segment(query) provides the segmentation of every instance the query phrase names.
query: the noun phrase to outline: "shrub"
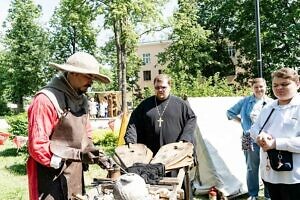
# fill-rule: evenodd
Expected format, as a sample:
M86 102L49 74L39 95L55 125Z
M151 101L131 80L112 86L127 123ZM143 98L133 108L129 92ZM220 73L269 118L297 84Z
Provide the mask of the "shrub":
M9 130L8 130L11 134L21 136L27 136L27 127L28 125L27 116L26 112L7 117L6 118L7 121L10 126Z
M215 75L208 78L201 76L200 75L197 79L193 79L191 78L188 82L184 80L175 80L172 89L172 93L178 96L197 97L211 97L232 96L241 96L248 95L251 91L249 87L245 87L241 86L239 88L235 85L231 85L227 83L229 82L224 78L220 77L218 73L215 74Z
M95 145L99 145L107 154L112 155L114 152L115 147L116 149L118 138L118 136L114 134L114 132L110 130L96 130L98 131L94 131L93 136L93 141Z

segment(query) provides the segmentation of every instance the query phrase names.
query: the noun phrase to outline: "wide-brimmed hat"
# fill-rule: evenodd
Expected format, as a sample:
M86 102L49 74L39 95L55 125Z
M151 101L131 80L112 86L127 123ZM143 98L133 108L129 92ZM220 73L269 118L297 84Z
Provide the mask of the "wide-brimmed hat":
M95 57L87 53L83 52L76 52L67 59L66 63L63 64L49 63L49 65L63 71L72 72L91 75L94 79L103 83L109 83L110 81L109 77L105 75L99 73L100 68L100 64L95 58Z

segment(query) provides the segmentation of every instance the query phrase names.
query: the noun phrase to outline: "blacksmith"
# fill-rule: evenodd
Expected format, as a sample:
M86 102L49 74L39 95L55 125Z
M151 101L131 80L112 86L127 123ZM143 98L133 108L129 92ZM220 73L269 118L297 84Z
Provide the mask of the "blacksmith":
M87 164L102 163L102 167L109 167L109 166L99 149L95 148L91 139L91 127L88 117L88 102L87 98L84 94L95 80L105 83L109 83L111 79L99 73L99 63L92 55L82 52L77 52L68 58L66 64L59 64L51 63L49 64L64 72L53 78L51 82L36 94L28 110L28 127L29 133L28 148L30 156L28 160L27 165L29 184L29 190L30 200L46 199L47 200L65 200L74 199L73 195L84 195L84 189L83 171Z

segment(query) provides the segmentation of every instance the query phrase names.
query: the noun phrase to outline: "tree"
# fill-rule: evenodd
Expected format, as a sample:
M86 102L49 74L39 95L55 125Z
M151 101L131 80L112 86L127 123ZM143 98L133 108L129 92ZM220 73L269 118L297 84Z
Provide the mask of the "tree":
M6 30L3 42L4 47L3 56L1 62L2 74L2 78L4 81L2 90L7 94L8 98L18 105L18 112L22 111L24 107L23 102L23 98L33 94L45 81L43 72L46 70L45 64L48 58L49 52L48 54L47 43L48 39L47 35L43 29L38 23L37 20L41 14L41 9L34 4L32 0L12 0L8 14L8 16L4 23L4 27Z
M300 5L298 1L293 0L289 1L273 0L260 0L261 39L262 47L263 74L268 80L272 71L283 66L294 67L299 66L300 49L299 46L300 37L299 33L300 29L299 22L299 13ZM198 14L199 18L199 23L207 29L212 31L212 34L218 37L226 38L235 45L241 54L238 66L244 68L246 72L245 76L254 76L258 74L256 63L256 47L255 24L255 1L242 1L228 0L224 1L218 0L198 0L199 10Z
M103 0L99 5L99 10L103 11L105 22L105 28L109 28L113 30L114 36L114 41L116 53L116 59L117 67L116 69L118 86L122 93L122 111L124 112L127 108L126 94L127 86L127 79L128 65L132 70L139 66L139 62L136 55L136 49L139 36L136 30L137 26L143 25L147 28L151 25L154 20L160 19L161 14L158 9L164 1L162 0L121 0L115 1L107 0ZM129 64L133 64L130 67ZM131 58L130 60L127 58Z
M260 2L261 18L261 29L262 53L264 74L269 80L271 72L284 66L295 68L299 67L300 61L300 48L299 44L300 40L300 25L299 27L300 19L300 5L298 1L286 1L274 0L270 1L264 0ZM250 17L254 17L254 13L251 14L244 11L240 15L238 23L245 30L244 33L248 33L249 35L253 35L253 31L249 25L248 25ZM240 31L237 31L237 36L236 40L240 42L243 47L243 51L251 60L255 60L256 56L256 51L252 48L248 49L250 40L242 40ZM254 11L254 4L245 4L245 9L250 8ZM255 70L255 74L257 68L251 68ZM253 46L253 41L250 45Z
M5 64L3 63L4 59L3 54L4 53L0 52L0 89L0 97L1 95L0 104L0 116L5 115L9 110L7 106L7 101L8 103L5 87L6 89L6 87L5 83L7 78L5 74L6 74Z
M80 0L61 0L58 8L56 8L52 17L50 21L51 43L51 48L52 60L56 62L64 62L71 55L78 51L84 51L93 55L97 56L98 53L97 48L97 29L92 25L95 23L98 13L93 2L94 1Z
M203 29L198 22L197 9L197 5L195 0L179 0L178 3L179 7L178 11L174 15L174 20L172 24L173 31L170 37L170 39L172 42L165 52L159 54L159 60L161 64L165 64L167 68L166 72L170 74L175 81L176 87L180 87L180 85L187 83L187 84L192 83L201 75L206 68L211 68L219 64L212 58L211 54L214 50L215 46L215 42L208 39L210 32Z
M207 67L203 70L202 74L207 77L211 76L217 72L223 77L235 74L235 68L233 63L229 55L227 50L228 46L235 46L234 41L230 41L224 33L232 28L235 10L235 5L237 1L225 0L227 1L217 0L213 1L211 0L201 1L203 0L198 0L197 6L198 10L197 15L198 16L197 20L200 26L201 26L206 30L211 31L208 39L215 42L215 46L213 51L210 54L214 61L214 63L211 67ZM217 8L221 11L216 13Z

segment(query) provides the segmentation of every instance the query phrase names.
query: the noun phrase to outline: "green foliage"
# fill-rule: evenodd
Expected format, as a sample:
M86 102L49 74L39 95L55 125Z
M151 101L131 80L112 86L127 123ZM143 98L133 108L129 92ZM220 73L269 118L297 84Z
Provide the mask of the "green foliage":
M93 133L93 143L97 145L100 145L100 148L104 149L107 154L112 155L114 152L115 147L116 149L118 138L119 137L112 132L114 131L109 130L106 130L102 131L97 131Z
M9 131L11 134L21 136L27 136L27 126L28 128L27 114L26 112L16 115L10 116L6 118L7 121L10 126Z
M202 76L198 76L198 78L193 80L188 83L180 80L181 79L177 77L172 86L172 93L178 96L183 97L187 96L188 97L203 97L230 96L242 96L246 95L250 93L250 88L244 87L238 87L234 85L229 85L227 80L225 78L221 78L218 73L213 76L207 78Z
M61 0L59 5L56 9L50 21L51 43L51 53L53 61L62 63L71 55L78 51L85 51L94 55L97 55L97 51L96 38L98 30L92 26L95 21L97 14L92 1L74 0Z
M106 50L113 50L113 53L109 52L105 53L106 55L111 57L115 80L114 86L118 90L122 90L122 110L125 110L126 95L128 78L133 76L137 77L137 73L141 65L141 61L137 55L137 44L140 36L137 30L141 27L148 28L155 23L159 22L161 18L161 13L159 9L165 0L143 0L137 1L133 0L123 1L124 0L117 1L103 0L99 5L98 9L100 13L104 15L105 25L104 27L112 30L114 35L112 39L108 44Z
M258 75L258 69L256 64L257 55L256 46L255 1L243 1L229 0L225 1L217 0L207 0L205 1L198 1L198 8L199 23L206 29L211 31L213 36L216 40L226 38L235 45L241 55L238 59L240 67L244 68L247 73L248 78L252 76ZM260 12L261 36L263 68L263 76L270 81L270 75L272 71L283 66L295 68L299 66L300 62L299 58L300 54L300 50L299 45L300 37L299 33L300 29L299 23L300 9L299 1L265 0L260 0Z
M104 84L96 81L94 81L91 89L92 92L97 92L110 91L114 91L115 89L113 85L113 80L112 78L113 74L110 69L106 68L101 68L100 71L100 73L107 75L112 81L112 82L108 84Z
M224 45L221 41L211 38L211 31L206 30L198 23L199 19L197 15L197 0L178 0L179 7L178 11L174 15L174 20L172 24L173 32L170 38L172 43L165 52L159 54L159 62L163 64L167 65L167 72L172 75L172 77L180 76L182 81L192 84L196 80L199 73L206 77L212 76L218 72L222 76L234 74L234 68L228 55L229 54L224 55L224 51L222 45ZM223 52L218 51L220 48Z
M3 40L4 50L2 55L0 58L2 77L4 87L2 89L8 97L8 100L10 100L18 105L18 111L23 111L23 98L32 95L46 81L43 75L45 68L44 66L48 57L48 37L45 31L40 26L37 21L41 14L40 8L34 4L32 0L13 0L11 3L7 18L4 23L4 28L5 34Z

